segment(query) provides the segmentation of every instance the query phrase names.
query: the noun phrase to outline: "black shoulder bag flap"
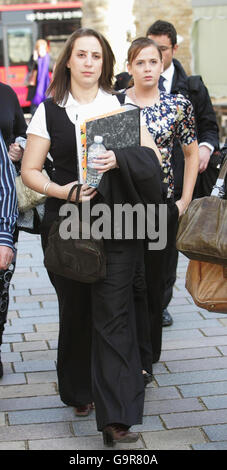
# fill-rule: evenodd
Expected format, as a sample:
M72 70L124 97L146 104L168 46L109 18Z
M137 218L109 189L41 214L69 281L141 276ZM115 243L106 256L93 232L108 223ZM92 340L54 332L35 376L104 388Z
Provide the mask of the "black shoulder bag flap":
M94 239L90 232L90 224L88 229L88 225L79 219L79 198L82 185L76 184L70 190L66 203L70 203L73 192L77 186L76 200L73 205L77 207L77 211L75 213L77 216L75 223L76 230L69 232L65 229L63 223L67 218L67 216L60 216L51 226L48 238L48 243L45 251L44 260L44 264L48 271L52 272L61 276L81 282L86 283L93 283L106 277L106 259L103 240Z

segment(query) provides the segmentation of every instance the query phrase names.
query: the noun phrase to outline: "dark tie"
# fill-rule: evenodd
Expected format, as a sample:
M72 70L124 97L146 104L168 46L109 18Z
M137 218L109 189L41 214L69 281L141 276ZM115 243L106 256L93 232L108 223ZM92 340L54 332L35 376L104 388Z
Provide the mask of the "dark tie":
M165 86L164 88L164 84L165 78L161 75L159 79L159 84L158 84L160 92L161 91L166 91Z

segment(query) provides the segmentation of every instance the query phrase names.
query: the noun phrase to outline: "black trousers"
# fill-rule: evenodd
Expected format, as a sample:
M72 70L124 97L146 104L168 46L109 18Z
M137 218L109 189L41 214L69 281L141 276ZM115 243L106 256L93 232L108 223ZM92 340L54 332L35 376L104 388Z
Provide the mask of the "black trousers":
M96 410L97 426L99 430L109 423L122 423L128 426L142 422L144 397L144 388L141 363L137 338L135 313L132 284L137 260L137 256L141 258L143 250L141 241L114 241L105 242L107 255L107 276L105 280L92 285L93 338L92 343L92 377L93 391Z
M59 333L58 342L57 369L59 393L62 401L69 406L77 406L91 403L93 399L91 380L91 339L92 335L91 316L91 285L71 280L48 271L49 278L56 291L59 307ZM43 232L41 235L42 245L44 252L48 240L47 233Z
M168 229L168 235L167 246L165 252L165 287L163 299L162 310L166 309L172 298L173 294L173 288L176 281L177 272L178 256L178 251L176 247L176 238L178 227L178 213L176 214L174 213L170 218Z
M105 280L90 285L68 280L60 276L48 273L51 281L55 288L59 303L60 323L57 368L60 395L63 402L72 406L76 406L94 401L96 410L97 427L100 431L109 423L120 423L130 426L142 422L144 398L144 388L141 363L137 338L133 297L132 284L135 268L139 242L135 241L106 241L107 262L107 275ZM44 250L47 242L47 234L42 234L42 243Z
M143 272L141 265L137 264L137 267L134 280L134 291L136 288L136 296L143 304L144 294L144 289L142 281L144 275L144 282L146 286L146 299L148 309L143 311L137 308L136 313L137 331L142 364L144 369L148 372L152 373L152 367L149 360L152 356L152 363L158 362L161 353L162 337L162 305L165 285L164 278L165 254L164 250L156 251L149 251L147 247L147 240L145 243L145 272ZM139 301L137 299L137 306Z
M136 319L137 337L138 337L140 354L142 365L142 369L152 374L153 353L151 341L150 314L149 314L150 300L148 296L148 291L147 289L146 278L144 256L145 243L143 243L144 247L143 252L137 259L135 274L133 281L133 292L136 315Z
M169 274L170 254L173 246L176 240L176 232L178 221L178 217L179 213L177 207L172 199L168 201L167 208L168 217L167 230L167 244L165 248L161 250L148 250L147 241L145 243L145 281L147 289L148 315L148 321L146 317L147 315L146 310L144 315L137 315L137 331L142 363L145 364L146 358L146 352L149 347L147 334L143 326L149 324L150 338L152 351L153 363L158 362L160 358L162 345L162 313L164 305L166 293L166 288ZM138 280L141 279L142 275L141 267L138 267L134 280L134 286L138 284ZM143 297L144 293L144 289L137 289L137 296Z

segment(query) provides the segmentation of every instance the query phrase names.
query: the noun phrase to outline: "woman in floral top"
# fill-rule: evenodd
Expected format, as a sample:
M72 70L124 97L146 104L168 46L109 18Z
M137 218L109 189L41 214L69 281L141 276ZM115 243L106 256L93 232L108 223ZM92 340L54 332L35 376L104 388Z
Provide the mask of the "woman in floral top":
M174 187L173 173L171 165L171 157L173 146L174 137L178 138L182 145L188 146L189 145L196 140L195 131L195 126L191 103L184 98L183 95L171 95L164 92L160 92L160 103L156 103L152 106L143 108L142 114L145 118L146 124L156 143L162 155L164 178L164 182L168 184L168 196L172 196Z
M160 92L158 86L160 75L163 70L162 56L159 48L153 40L146 38L139 38L134 41L130 47L128 53L128 69L133 78L134 86L127 90L126 102L133 102L141 107L142 116L146 123L147 127L160 151L162 157L164 176L164 180L168 187L168 197L172 196L174 183L173 178L173 172L171 166L171 157L174 138L178 138L183 147L185 162L184 185L181 199L177 203L180 215L185 211L192 198L193 191L198 172L198 147L195 129L195 123L192 105L183 95L171 95L164 92Z
M164 183L166 183L168 213L167 246L163 252L163 262L160 262L160 252L148 251L145 258L146 270L146 278L150 320L150 329L153 354L153 362L158 362L161 351L162 329L162 316L164 291L167 284L168 262L172 249L175 244L179 216L186 210L192 198L194 187L198 173L199 159L194 117L191 103L182 95L172 95L159 91L159 79L163 69L162 55L158 45L152 40L145 37L134 40L128 51L128 70L133 80L133 86L126 90L125 103L132 102L141 108L141 115L161 154L164 177ZM178 201L174 202L173 193L174 188L173 171L171 165L171 156L173 148L174 138L179 138L184 153L185 161L184 179L182 195ZM142 315L138 315L137 321L140 350L145 351L143 331L145 327L146 320ZM134 288L138 297L141 284L140 280L143 275L138 268L135 278Z

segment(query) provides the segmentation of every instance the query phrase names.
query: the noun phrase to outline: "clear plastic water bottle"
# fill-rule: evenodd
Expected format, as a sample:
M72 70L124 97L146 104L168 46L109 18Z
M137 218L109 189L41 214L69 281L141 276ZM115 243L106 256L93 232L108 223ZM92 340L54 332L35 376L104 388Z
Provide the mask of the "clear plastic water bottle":
M94 136L94 142L93 144L89 146L87 154L87 168L86 183L91 187L97 188L99 184L102 177L102 173L98 173L98 171L94 167L93 159L97 158L102 154L106 152L106 149L102 142L103 142L103 137L101 136Z

